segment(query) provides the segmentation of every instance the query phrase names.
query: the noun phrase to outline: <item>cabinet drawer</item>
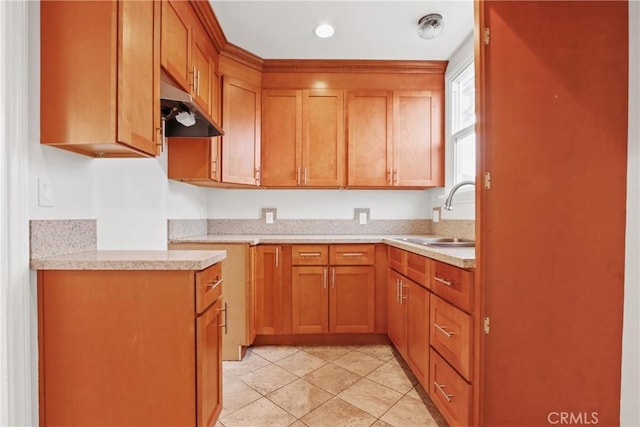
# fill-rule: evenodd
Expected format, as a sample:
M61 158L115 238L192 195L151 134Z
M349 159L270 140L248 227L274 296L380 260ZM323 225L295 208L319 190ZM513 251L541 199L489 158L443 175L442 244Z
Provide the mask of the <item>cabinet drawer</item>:
M442 414L450 426L467 426L471 425L471 416L472 386L468 383L450 367L444 359L435 351L431 348L430 355L430 384L428 393L431 399Z
M406 264L407 256L408 252L404 250L394 247L390 246L388 248L388 263L389 267L398 272L402 274L406 274Z
M420 285L428 289L430 288L430 281L432 261L428 258L411 252L407 252L406 257L406 276L408 277Z
M374 256L375 246L371 244L364 245L330 245L330 265L373 265L374 261Z
M294 245L292 248L292 265L328 265L328 245Z
M442 262L433 261L433 272L431 276L431 288L434 293L465 311L471 314L472 308L473 286L473 273Z
M196 272L195 287L196 313L200 313L205 310L208 306L221 296L222 290L222 263L219 262L201 271Z
M471 381L472 377L471 352L472 346L472 317L436 296L433 296L430 317L430 338L431 346L435 349L466 379Z

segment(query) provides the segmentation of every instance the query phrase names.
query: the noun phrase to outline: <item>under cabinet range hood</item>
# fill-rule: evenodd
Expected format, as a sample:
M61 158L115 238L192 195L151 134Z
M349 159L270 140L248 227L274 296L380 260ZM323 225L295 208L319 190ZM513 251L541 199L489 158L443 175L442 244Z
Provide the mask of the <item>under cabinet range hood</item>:
M180 89L168 82L169 78L163 75L160 84L161 112L161 116L164 123L164 137L211 137L223 135L224 133L221 127L214 121L196 103L190 94Z

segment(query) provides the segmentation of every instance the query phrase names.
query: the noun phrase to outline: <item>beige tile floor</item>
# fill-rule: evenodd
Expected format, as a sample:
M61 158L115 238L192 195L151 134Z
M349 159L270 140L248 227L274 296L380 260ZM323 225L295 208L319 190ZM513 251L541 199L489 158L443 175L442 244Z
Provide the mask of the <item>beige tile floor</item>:
M447 426L445 422L395 349L387 345L372 345L368 346L266 346L250 348L242 362L223 361L223 409L217 426L231 427L286 426L332 427L349 426L387 426L406 427L429 426Z

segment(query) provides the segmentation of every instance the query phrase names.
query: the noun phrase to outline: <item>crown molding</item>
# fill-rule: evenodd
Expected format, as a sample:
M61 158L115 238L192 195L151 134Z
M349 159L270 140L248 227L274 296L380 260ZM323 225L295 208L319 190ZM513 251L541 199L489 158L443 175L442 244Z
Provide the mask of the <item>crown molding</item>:
M243 64L249 67L262 72L264 67L264 60L256 55L246 50L231 43L227 43L224 47L220 52L220 55L227 57Z
M198 17L204 26L206 31L210 37L215 47L218 52L222 51L228 42L217 19L209 1L205 0L191 0L192 6Z
M276 73L289 72L326 72L373 73L399 73L444 74L449 61L391 60L306 60L288 59L284 60L278 59L264 59L263 72L272 72Z

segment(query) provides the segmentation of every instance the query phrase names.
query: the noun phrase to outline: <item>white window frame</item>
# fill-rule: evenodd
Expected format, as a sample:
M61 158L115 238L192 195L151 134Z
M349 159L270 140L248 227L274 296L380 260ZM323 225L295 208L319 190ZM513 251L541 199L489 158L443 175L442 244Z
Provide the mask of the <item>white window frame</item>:
M468 71L470 67L474 67L474 57L472 56L461 63L462 64L445 77L445 160L445 185L446 193L441 197L445 198L449 191L457 182L455 182L456 173L455 144L456 140L475 132L475 122L471 125L459 130L453 135L453 122L454 118L452 113L453 105L453 84ZM475 188L472 186L463 186L456 194L456 203L475 203Z

